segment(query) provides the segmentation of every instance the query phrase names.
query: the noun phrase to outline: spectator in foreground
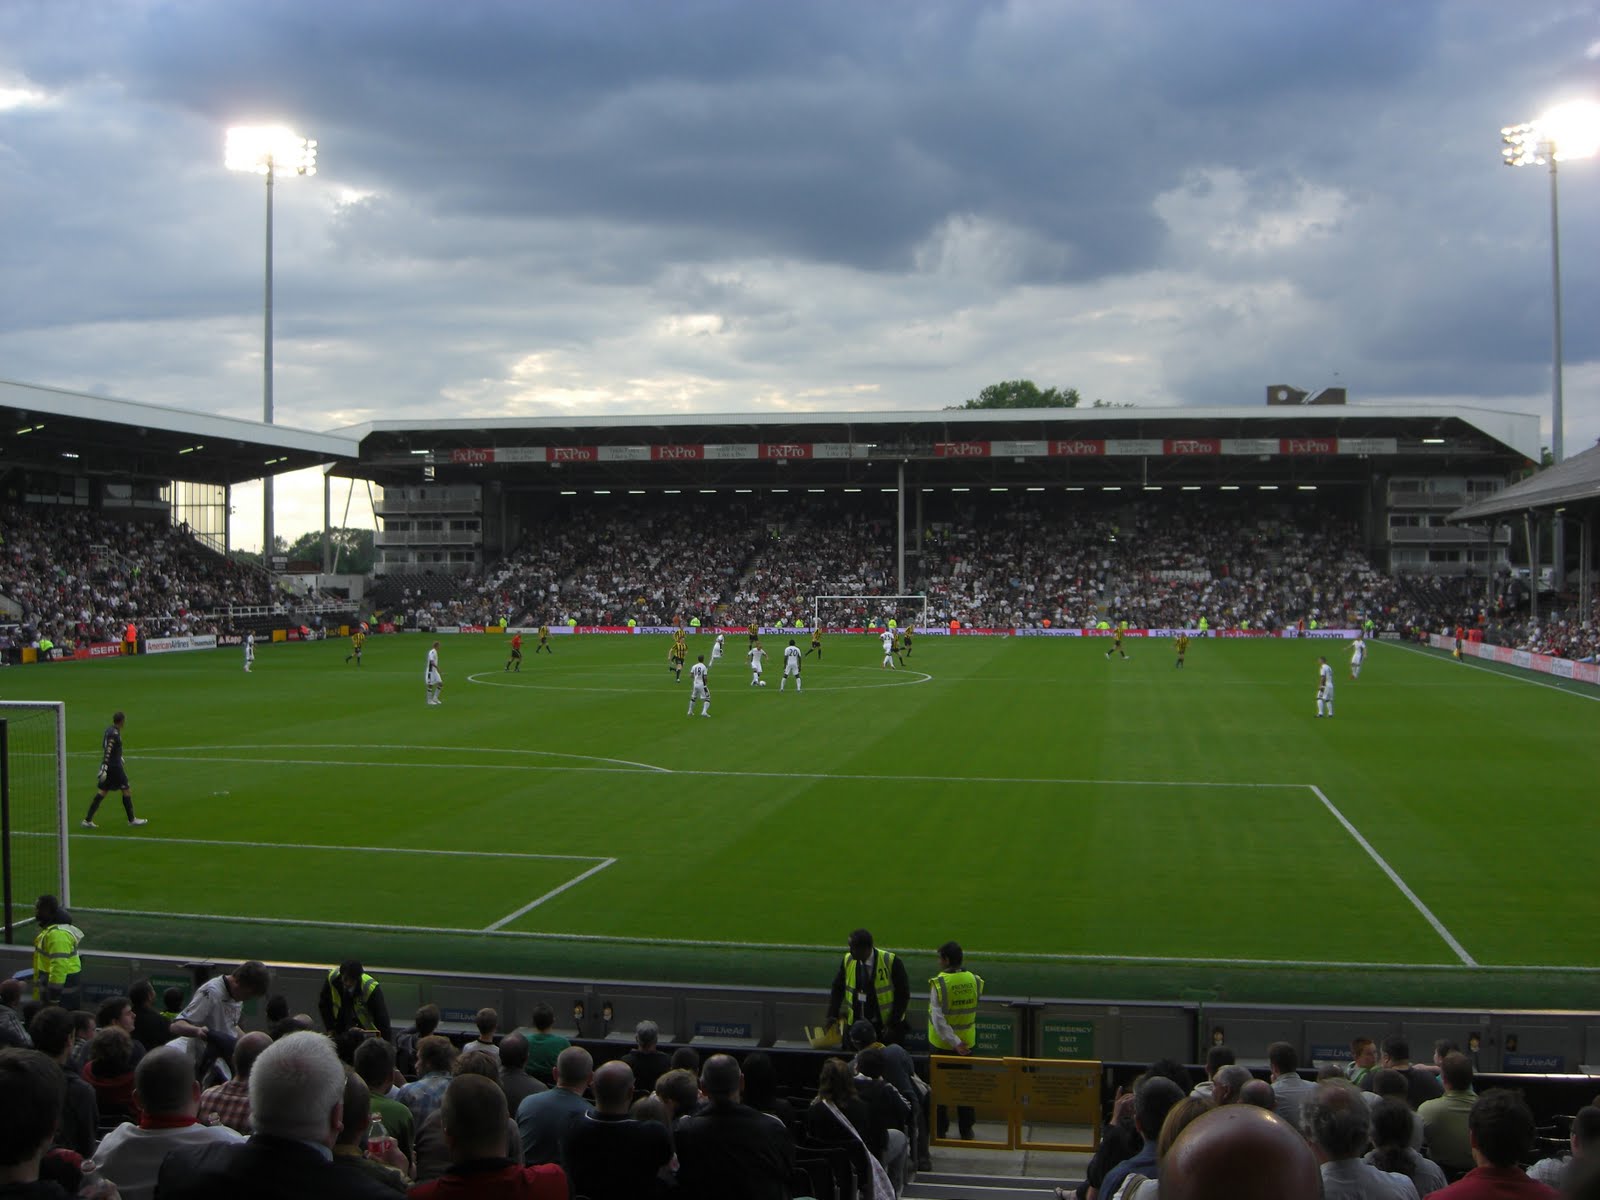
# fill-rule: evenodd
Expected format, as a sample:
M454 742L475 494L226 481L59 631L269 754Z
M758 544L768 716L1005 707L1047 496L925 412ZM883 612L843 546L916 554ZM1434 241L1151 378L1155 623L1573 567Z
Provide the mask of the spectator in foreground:
M525 1037L519 1033L512 1033L503 1039L499 1046L499 1082L507 1097L508 1110L514 1115L526 1097L548 1090L545 1085L527 1073L528 1045Z
M1162 1160L1159 1194L1162 1200L1310 1200L1322 1193L1317 1160L1303 1137L1275 1114L1252 1106L1231 1105L1200 1115L1175 1138Z
M657 1081L654 1094L663 1104L668 1114L668 1124L673 1126L679 1118L696 1113L701 1107L700 1085L695 1074L685 1069L675 1068L662 1075Z
M171 1022L170 1030L178 1044L203 1068L213 1056L230 1056L241 1032L239 1028L243 1005L246 1001L266 995L270 985L270 975L264 963L252 960L243 963L231 973L207 980Z
M1238 1103L1249 1105L1276 1112L1278 1108L1278 1094L1268 1081L1252 1078L1243 1084L1238 1093Z
M123 1123L106 1135L94 1156L103 1174L117 1186L124 1200L151 1200L160 1166L168 1152L187 1147L244 1142L243 1135L225 1126L208 1126L197 1123L201 1095L189 1058L179 1050L165 1047L146 1055L136 1071L136 1096L141 1113L137 1123Z
M414 1128L418 1128L426 1118L440 1107L445 1092L451 1080L451 1069L456 1057L455 1048L448 1038L435 1034L423 1038L416 1046L418 1078L401 1088L398 1098L412 1112Z
M558 1058L571 1044L566 1038L553 1032L554 1012L549 1005L541 1002L534 1009L532 1015L533 1032L525 1035L529 1045L528 1072L548 1086L555 1084L555 1065Z
M39 1010L32 1019L29 1032L35 1048L56 1063L65 1080L65 1090L55 1132L55 1144L85 1157L91 1154L97 1141L98 1121L98 1105L94 1089L67 1066L72 1047L73 1023L71 1015L58 1005L50 1005Z
M244 1135L251 1133L249 1093L249 1078L256 1060L272 1043L270 1036L261 1032L251 1032L242 1036L235 1045L232 1058L232 1078L208 1088L201 1094L199 1111L206 1124L220 1124Z
M635 1047L622 1058L632 1070L637 1089L647 1092L653 1090L657 1079L672 1067L669 1056L658 1048L659 1029L655 1021L643 1020L636 1025L635 1036Z
M447 1138L441 1108L428 1115L415 1129L415 1180L420 1183L441 1177L449 1168L453 1160L453 1154ZM498 1088L498 1067L487 1056L478 1054L461 1054L452 1066L452 1076L477 1075L495 1082ZM518 1124L508 1116L502 1125L502 1140L497 1153L508 1161L519 1165L524 1161Z
M1133 1156L1107 1171L1097 1196L1114 1197L1126 1177L1135 1172L1148 1178L1159 1180L1158 1139L1163 1124L1168 1114L1185 1096L1186 1090L1170 1079L1159 1075L1148 1075L1135 1088L1133 1106L1135 1126L1142 1139L1142 1145Z
M1418 1153L1411 1145L1415 1116L1401 1099L1389 1097L1372 1108L1371 1139L1375 1148L1365 1155L1364 1161L1381 1171L1404 1175L1410 1179L1422 1198L1445 1187L1447 1180L1439 1165Z
M1360 1095L1345 1084L1321 1084L1302 1106L1304 1130L1320 1166L1324 1200L1420 1200L1412 1181L1405 1176L1381 1171L1360 1159L1368 1144L1370 1125L1370 1109Z
M586 1049L570 1046L562 1051L556 1062L556 1086L550 1090L529 1097L522 1102L516 1115L516 1123L520 1131L524 1162L530 1164L549 1163L564 1164L564 1149L573 1128L588 1112L591 1106L583 1097L593 1077L593 1059Z
M1456 1182L1434 1194L1437 1200L1557 1200L1557 1191L1523 1173L1518 1164L1532 1151L1536 1130L1533 1114L1518 1092L1497 1088L1487 1090L1478 1097L1469 1117L1469 1134L1475 1167Z
M413 1159L414 1143L414 1123L411 1110L396 1097L396 1049L383 1039L366 1039L354 1054L354 1068L369 1089L369 1109L379 1114L390 1136L394 1138L399 1149L408 1162Z
M565 1173L557 1164L520 1165L503 1156L507 1111L504 1094L492 1079L467 1070L449 1083L441 1108L443 1125L451 1156L451 1167L436 1180L417 1184L408 1193L415 1200L450 1200L476 1198L490 1200L566 1200L569 1194Z
M258 1057L252 1072L250 1094L254 1135L245 1142L171 1152L160 1166L156 1193L164 1200L212 1200L219 1195L238 1200L393 1200L394 1192L380 1183L333 1168L333 1147L341 1128L346 1072L331 1042L321 1034L303 1030L278 1040Z
M788 1133L777 1119L757 1112L740 1102L742 1078L738 1062L728 1055L718 1053L705 1062L700 1087L709 1104L703 1112L680 1119L675 1129L681 1194L703 1200L788 1200L789 1173L794 1164L794 1146Z
M0 1048L0 1194L43 1200L69 1200L69 1193L54 1183L40 1182L40 1164L53 1142L64 1100L65 1082L59 1065L39 1051L20 1048Z
M22 985L20 981L13 979L0 980L0 1047L31 1048L31 1042L20 1012Z
M1218 1069L1211 1081L1211 1098L1216 1106L1220 1107L1240 1102L1245 1088L1252 1082L1267 1082L1256 1080L1249 1068L1236 1064L1229 1064Z
M384 1147L368 1146L371 1111L371 1094L362 1078L352 1070L347 1070L343 1102L342 1127L332 1148L334 1169L356 1174L380 1183L398 1195L404 1195L410 1184L410 1164L391 1135Z
M626 1061L612 1061L601 1066L593 1076L595 1107L576 1123L565 1147L565 1160L574 1193L590 1200L643 1200L655 1194L660 1173L672 1161L673 1149L671 1134L656 1122L633 1120L630 1115L635 1079Z
M124 1119L137 1122L139 1114L135 1093L132 1041L123 1029L114 1026L98 1030L91 1042L88 1060L78 1074L94 1090L100 1119Z
M1453 1179L1474 1168L1469 1129L1469 1117L1477 1098L1473 1088L1474 1071L1471 1060L1460 1052L1445 1053L1441 1066L1441 1078L1445 1090L1441 1097L1423 1103L1418 1109L1429 1154Z
M1581 1108L1574 1118L1570 1135L1570 1156L1550 1157L1539 1160L1528 1169L1528 1176L1560 1191L1570 1170L1578 1164L1594 1165L1587 1160L1600 1160L1600 1107L1589 1105Z

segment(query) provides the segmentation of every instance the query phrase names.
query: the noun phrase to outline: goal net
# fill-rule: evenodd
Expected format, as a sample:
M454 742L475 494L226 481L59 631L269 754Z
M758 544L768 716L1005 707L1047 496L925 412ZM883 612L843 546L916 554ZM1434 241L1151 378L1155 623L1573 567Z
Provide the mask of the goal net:
M48 892L57 896L64 907L71 903L69 890L65 757L65 705L60 702L0 702L0 882L3 886L5 943L32 940L28 930L37 897Z
M891 620L899 627L918 627L927 625L928 601L926 594L912 595L821 595L814 597L813 608L814 628L886 627Z

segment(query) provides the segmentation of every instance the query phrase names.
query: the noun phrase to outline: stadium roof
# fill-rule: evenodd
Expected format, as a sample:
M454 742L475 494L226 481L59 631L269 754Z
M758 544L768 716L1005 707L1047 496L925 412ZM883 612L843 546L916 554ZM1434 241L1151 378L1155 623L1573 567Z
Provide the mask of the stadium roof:
M223 484L234 484L358 456L359 441L343 433L316 433L273 424L109 398L0 379L0 465L33 470Z
M782 428L901 426L978 426L1094 424L1113 429L1124 426L1221 425L1236 423L1242 427L1289 428L1300 425L1322 429L1403 423L1461 422L1532 461L1539 456L1538 419L1517 413L1455 405L1353 405L1331 406L1177 406L1121 408L1080 408L893 411L645 414L612 416L569 414L559 416L370 422L334 431L362 442L408 437L420 444L447 444L454 436L471 445L464 435L502 433L546 434L566 431L621 432L653 429Z
M1452 522L1469 523L1481 522L1510 513L1600 500L1600 444L1557 465L1542 471L1488 498L1466 506L1450 514L1448 520Z

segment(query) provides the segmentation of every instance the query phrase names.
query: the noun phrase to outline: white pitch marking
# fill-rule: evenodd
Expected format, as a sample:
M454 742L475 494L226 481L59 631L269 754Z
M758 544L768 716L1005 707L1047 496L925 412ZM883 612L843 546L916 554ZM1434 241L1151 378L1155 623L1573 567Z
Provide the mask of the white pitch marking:
M615 864L616 858L606 858L601 862L504 917L485 928L484 932L496 932L506 925L610 866Z
M392 745L368 743L300 743L287 744L235 744L233 748L255 750L297 749L369 749L459 752L465 749L476 755L493 754L574 759L583 762L611 763L630 771L639 770L661 773L672 773L671 769L641 762L607 757L513 748L412 745ZM281 762L296 765L323 765L323 760L252 759L230 760L208 757L205 761ZM163 746L155 749L176 752L204 752L218 748L210 746ZM136 757L158 761L183 761L145 754ZM392 766L440 766L448 764L391 763ZM70 752L82 757L98 757L99 751L87 752ZM457 764L457 768L474 766L499 769L489 764ZM576 770L593 768L554 768ZM135 756L128 756L131 762L136 760Z
M573 692L631 694L639 692L639 687L582 686L530 684L517 684L494 678L501 673L490 671L466 676L468 681L483 686L493 686L526 690L533 688L556 692ZM917 685L934 681L932 675L908 668L902 668L895 674L917 678L892 679L876 683L854 684L813 684L813 691L870 690ZM837 669L856 670L870 670L875 668L845 665ZM600 674L592 671L578 677L594 677Z
M670 773L678 776L747 779L812 780L825 781L1008 784L1063 786L1268 789L1297 789L1307 786L1301 783L1015 777L843 774L795 772L749 772L700 769L671 769L639 763L634 767L601 768L577 766L502 765L474 763L461 764L347 760L299 759L267 759L196 754L181 756L141 755L143 761L160 761L220 763L246 763L254 765L290 765L406 769L429 768L456 770L524 770L611 773ZM348 748L375 749L409 749L418 748L365 744ZM303 744L300 749L341 748L347 747ZM243 745L234 749L272 748ZM207 748L195 746L194 751L201 752Z
M604 856L590 855L533 853L527 852L459 850L452 849L330 845L237 840L139 836L137 844L171 844L239 847L271 849L374 853L451 857L495 858L527 860L562 860L596 862ZM27 832L15 835L26 837L54 837L53 833ZM118 841L117 846L125 849L130 843Z
M1461 960L1462 964L1469 967L1475 967L1479 965L1461 944L1372 845L1316 785L1306 785L1326 808L1391 880Z
M1600 692L1590 692L1577 689L1592 686L1576 680L1570 681L1578 687L1566 687L1513 673L1527 670L1511 664L1477 662L1464 657L1460 663L1496 677L1519 683L1542 687L1563 694L1594 702L1600 701ZM1385 643L1434 661L1446 661L1417 647L1401 643ZM1511 667L1510 671L1493 669L1496 667Z
M207 920L227 923L372 930L387 932L465 935L581 943L623 944L756 951L829 953L836 948L830 945L729 940L704 940L671 938L403 925L313 919L174 913L161 914L177 920ZM1041 961L1079 963L1128 963L1146 965L1246 966L1327 968L1326 960L1317 960L1053 953L983 950L982 956L991 960ZM1443 972L1472 971L1511 972L1534 971L1570 974L1598 974L1600 967L1563 965L1432 963L1363 962L1369 969ZM79 911L130 917L149 917L149 911L74 905ZM906 947L900 953L935 958L934 949Z

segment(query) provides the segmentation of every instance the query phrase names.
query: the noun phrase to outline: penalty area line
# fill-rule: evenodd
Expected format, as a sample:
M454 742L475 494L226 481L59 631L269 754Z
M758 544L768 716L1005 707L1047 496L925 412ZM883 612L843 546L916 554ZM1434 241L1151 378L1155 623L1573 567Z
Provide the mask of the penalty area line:
M609 856L594 866L486 927L482 932L497 932L510 923L550 900L572 888L616 863L617 859Z
M1375 848L1316 785L1306 785L1322 804L1387 876L1459 958L1463 966L1474 967L1480 966L1448 929Z

